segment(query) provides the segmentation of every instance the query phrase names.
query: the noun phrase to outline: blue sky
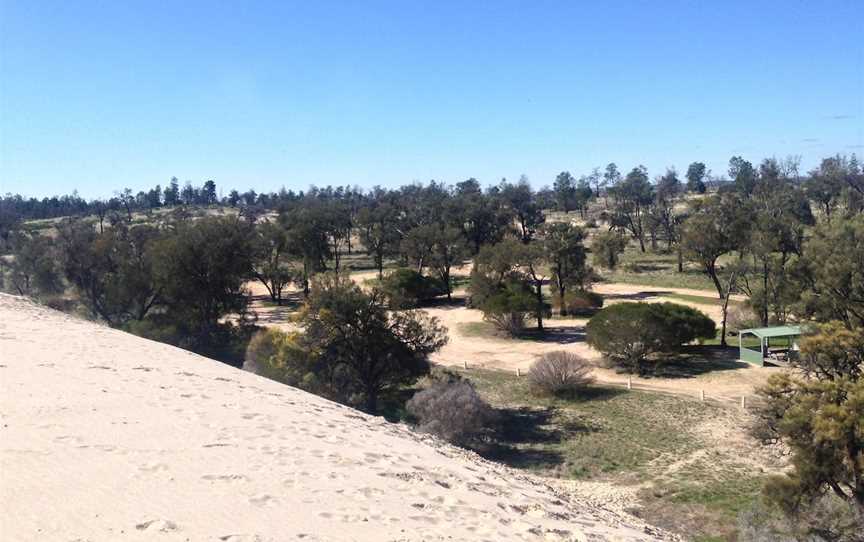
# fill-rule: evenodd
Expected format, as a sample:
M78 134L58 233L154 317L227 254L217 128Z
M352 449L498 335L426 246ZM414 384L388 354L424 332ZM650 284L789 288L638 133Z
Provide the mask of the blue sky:
M453 183L474 176L486 184L525 173L536 187L549 183L564 169L579 175L614 160L623 171L642 163L655 175L672 165L683 171L692 160L704 161L716 173L725 172L729 157L738 153L755 162L766 156L801 155L805 169L832 153L864 154L864 1L841 2L503 2L162 2L156 1L54 2L0 0L0 191L40 196L77 190L85 197L103 197L126 185L136 190L167 182L172 175L198 184L211 177L220 188L268 190L324 185L393 186L432 179Z

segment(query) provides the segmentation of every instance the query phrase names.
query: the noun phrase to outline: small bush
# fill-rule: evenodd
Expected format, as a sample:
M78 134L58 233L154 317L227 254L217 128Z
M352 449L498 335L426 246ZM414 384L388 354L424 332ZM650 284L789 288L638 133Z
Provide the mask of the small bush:
M463 376L457 372L446 367L435 365L430 370L429 374L424 377L423 381L419 382L421 387L430 387L436 384L445 383L449 384L459 382L464 380Z
M627 245L627 239L619 233L614 231L599 232L594 237L591 245L592 261L595 267L602 267L611 270L615 269L619 261L619 257L624 251Z
M287 333L276 329L268 328L260 331L254 335L247 346L243 369L268 378L312 392L322 394L317 385L317 379L312 362L299 343L299 336L295 333Z
M587 361L574 353L563 351L554 351L545 354L531 366L529 373L529 379L532 392L539 395L575 394L593 381L593 377L590 376L591 366Z
M830 493L815 497L806 507L802 506L796 515L786 515L776 507L767 504L760 499L752 507L741 512L738 518L738 540L767 541L806 540L814 542L861 542L864 531L864 514L851 503L843 501Z
M601 310L587 324L587 340L590 345L604 354L611 362L641 374L646 372L649 356L653 356L655 368L662 359L655 356L672 352L682 345L697 339L710 339L716 335L716 325L707 315L693 308L672 303L619 303Z
M418 427L420 431L433 434L452 443L463 445L479 438L482 434L495 419L495 411L482 399L469 381L461 380L454 382L443 381L417 393L406 405L408 412L418 420Z
M761 327L761 321L751 307L744 305L730 307L727 316L727 330L737 332L745 329Z
M414 270L402 268L389 273L381 282L381 289L387 299L389 307L395 310L415 308L439 296L446 295L447 289L441 281L435 278L425 276Z
M523 282L512 280L494 289L482 297L476 296L482 300L475 304L483 313L484 319L492 323L498 330L513 336L521 334L524 330L526 321L537 308L537 299L529 286Z
M602 296L598 293L587 290L578 290L571 292L566 292L564 299L564 307L559 307L559 311L562 315L581 316L591 316L598 310L603 307L604 301Z

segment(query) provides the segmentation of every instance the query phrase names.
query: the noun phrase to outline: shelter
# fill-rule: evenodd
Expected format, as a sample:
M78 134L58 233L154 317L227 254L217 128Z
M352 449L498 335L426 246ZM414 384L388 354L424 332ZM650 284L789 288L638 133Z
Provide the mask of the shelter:
M798 355L798 339L801 334L801 326L776 326L746 329L739 332L739 358L743 361L764 367L766 361L773 363L783 364L792 356Z

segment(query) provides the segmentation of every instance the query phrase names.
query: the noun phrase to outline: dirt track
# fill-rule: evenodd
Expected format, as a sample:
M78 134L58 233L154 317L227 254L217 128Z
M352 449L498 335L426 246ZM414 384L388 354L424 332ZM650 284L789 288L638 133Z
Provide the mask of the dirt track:
M549 351L562 350L572 351L590 360L600 362L600 354L585 342L585 327L587 319L553 319L546 321L547 334L537 339L519 339L497 336L482 329L483 319L481 311L465 307L466 291L460 288L454 294L453 302L423 309L431 315L438 318L449 330L449 343L432 357L433 361L442 365L463 367L467 363L469 367L525 372L540 355ZM648 378L632 377L633 387L698 397L702 389L708 399L716 399L729 403L737 403L743 395L752 396L755 387L765 382L769 376L784 369L769 367L755 367L737 361L737 352L733 349L726 350L712 349L711 371L706 363L703 368L696 367L692 373L672 378ZM719 304L694 303L667 296L671 294L710 297L710 292L680 288L662 288L619 283L597 283L593 289L603 295L607 304L628 301L642 301L649 302L670 301L694 307L704 312L717 321L721 318ZM287 294L288 303L280 308L262 302L267 292L260 284L249 284L257 301L252 305L259 315L259 324L293 330L289 319L300 300L299 292L292 290ZM625 386L629 377L611 369L597 367L593 373L598 382ZM378 275L373 270L352 274L352 278L359 284ZM470 268L465 266L455 271L454 275L467 275Z

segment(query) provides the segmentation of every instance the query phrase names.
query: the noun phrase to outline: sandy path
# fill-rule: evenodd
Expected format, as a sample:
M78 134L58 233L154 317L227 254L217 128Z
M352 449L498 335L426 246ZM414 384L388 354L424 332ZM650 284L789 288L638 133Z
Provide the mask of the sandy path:
M557 350L571 351L591 360L599 360L600 354L585 343L585 326L587 319L555 319L546 321L546 326L551 332L550 339L541 341L489 336L474 336L463 331L466 325L484 322L480 310L469 309L459 302L467 296L464 288L454 292L455 304L423 309L437 318L448 328L450 340L444 348L432 356L432 360L442 365L479 368L526 371L542 353ZM739 402L742 395L752 396L755 388L765 383L769 376L784 370L779 368L749 366L741 363L733 370L718 370L686 378L632 378L633 385L643 389L680 394L697 397L702 389L708 398L731 402ZM668 294L691 295L711 298L711 292L682 288L663 288L620 283L596 283L593 289L604 296L606 305L629 301L659 302L668 301L693 307L700 310L719 323L721 316L720 304L696 303L668 297ZM284 329L295 329L287 320L292 309L265 306L259 302L254 305L260 316L259 323ZM597 367L593 372L599 382L624 386L629 378L612 370ZM376 271L362 271L350 275L360 285L364 280L378 277ZM258 283L249 283L256 296L266 295L266 290ZM454 270L454 276L467 276L470 272L470 264ZM299 302L297 291L292 290L293 300Z
M537 479L479 459L470 453L315 396L193 354L70 317L12 296L0 294L0 525L2 540L274 541L279 540L659 540L666 536L635 519L559 493Z

